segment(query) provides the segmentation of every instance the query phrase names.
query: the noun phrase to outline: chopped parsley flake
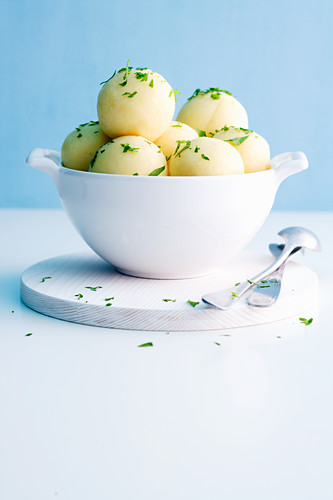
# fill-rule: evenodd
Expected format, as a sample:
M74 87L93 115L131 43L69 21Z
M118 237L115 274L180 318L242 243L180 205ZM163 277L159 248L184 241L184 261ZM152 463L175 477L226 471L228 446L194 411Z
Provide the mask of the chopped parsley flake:
M79 127L92 126L99 124L99 121L90 121L79 125Z
M103 300L108 301L114 300L114 297L109 297L111 298L106 298Z
M112 306L112 304L113 303L110 302L106 303L106 306Z
M125 73L123 77L123 82L119 84L119 85L124 87L127 83L127 81L129 74L133 68L129 66L129 59L127 62L126 68L123 68L118 71L118 73L124 72Z
M138 71L134 73L136 74L135 75L136 79L141 80L139 81L143 82L148 80L148 73L145 73Z
M250 135L247 135L243 137L238 137L231 139L225 139L226 142L231 142L236 146L238 146L244 142L249 136Z
M144 140L144 142L145 142L149 145L151 146L152 144L153 143L147 140Z
M168 155L170 156L166 156L166 161L168 162L170 159L172 155Z
M39 282L41 283L45 282L47 279L51 279L53 277L43 277L41 281Z
M99 289L103 288L102 286L98 286L94 287L93 287L88 286L84 288L91 290L92 291L97 291L97 289Z
M218 345L218 346L222 345L220 343L215 341L214 344Z
M171 95L174 94L175 102L177 102L176 94L177 94L181 95L182 93L177 90L179 89L174 89L170 91L169 96L169 97L173 96Z
M34 334L31 332L28 333L24 335L26 336L30 336Z
M194 152L194 153L198 153L200 149L198 146L196 146Z
M127 144L121 144L121 145L123 148L123 153L130 152L138 152L139 150L139 148L134 148L130 147L129 143L125 143Z
M121 95L126 96L129 98L133 98L137 93L137 91L132 92L134 93L126 92Z
M201 302L190 301L192 300L187 300L187 303L193 307L195 307Z
M96 160L98 153L98 151L96 151L96 152L90 163L90 168L92 169Z
M149 84L149 87L153 88L154 87L154 83L153 79L152 79Z
M239 297L235 292L231 292L232 298L239 298Z
M205 95L211 93L210 97L214 100L220 99L220 96L222 92L226 94L231 96L232 95L229 91L220 89L218 87L216 88L210 87L210 88L206 90L196 89L191 96L187 99L190 100L200 95Z
M313 322L313 318L308 319L304 318L302 318L300 317L299 319L301 323L303 323L305 325L309 325Z
M150 176L157 176L161 174L165 169L165 166L158 168L152 171L149 175Z
M205 131L200 129L196 129L198 133L199 137L205 137L207 136Z
M77 297L78 301L79 300L83 298L83 295L79 293L80 294L76 294L75 297Z
M182 128L182 125L180 124L174 124L176 125L172 125L172 127L177 128L175 127Z
M138 176L140 174L137 173L135 173L131 175L135 176Z
M180 158L181 153L190 148L191 142L190 140L177 140L177 147L174 153L175 158L176 157L179 156ZM185 142L185 146L181 149L180 148L181 144L184 144Z
M161 299L165 302L176 302L176 299Z
M237 282L237 284L236 282L234 286L239 286L241 282Z
M201 154L201 158L205 160L209 160L207 161L211 160L206 156L203 154Z
M248 279L247 281L249 284L258 286L258 283L250 280Z
M151 342L146 342L148 343L144 343L140 345L137 346L139 347L149 347L153 346L153 343Z
M116 70L115 70L111 77L105 81L101 82L100 85L103 85L110 81L115 75L117 73Z
M82 134L80 132L77 136L77 138L83 137L82 136Z

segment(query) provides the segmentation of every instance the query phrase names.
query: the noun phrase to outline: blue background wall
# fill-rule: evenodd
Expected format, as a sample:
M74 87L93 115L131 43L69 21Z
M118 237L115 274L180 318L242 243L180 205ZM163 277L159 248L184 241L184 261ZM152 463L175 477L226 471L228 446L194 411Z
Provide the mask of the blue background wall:
M178 110L195 88L215 86L230 90L248 110L249 125L270 142L272 155L291 150L303 150L309 157L310 169L285 181L278 193L275 209L333 209L333 169L331 153L332 133L330 122L333 114L332 83L332 1L249 1L245 0L221 1L131 1L83 0L77 1L1 0L1 42L3 57L1 68L1 153L0 206L21 207L60 207L56 191L48 177L24 164L27 155L35 146L59 149L65 136L79 123L96 119L96 100L100 82L106 79L129 58L134 66L147 66L163 74L172 86L184 92L178 100Z

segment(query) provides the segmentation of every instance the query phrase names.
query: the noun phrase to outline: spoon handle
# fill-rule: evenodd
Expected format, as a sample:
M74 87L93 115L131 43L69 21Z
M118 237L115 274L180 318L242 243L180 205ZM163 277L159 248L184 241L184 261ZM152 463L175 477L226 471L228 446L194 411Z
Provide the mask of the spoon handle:
M227 289L212 293L205 294L202 298L203 301L219 309L226 310L235 304L239 298L251 288L259 283L278 269L292 253L295 247L286 245L285 246L281 253L271 265L253 278ZM262 287L264 284L261 284Z
M296 247L293 251L281 266L274 272L267 277L267 283L263 283L259 284L251 290L247 298L248 305L256 307L268 307L274 304L278 298L281 290L281 283L284 271L287 263L294 254L301 250L301 247ZM279 247L276 248L274 245L270 245L270 250L276 252L276 253L281 251Z
M267 277L267 283L263 284L259 284L251 290L247 298L248 305L256 307L267 307L273 305L277 299L280 293L281 289L281 281L284 270L286 262L281 266L273 273Z

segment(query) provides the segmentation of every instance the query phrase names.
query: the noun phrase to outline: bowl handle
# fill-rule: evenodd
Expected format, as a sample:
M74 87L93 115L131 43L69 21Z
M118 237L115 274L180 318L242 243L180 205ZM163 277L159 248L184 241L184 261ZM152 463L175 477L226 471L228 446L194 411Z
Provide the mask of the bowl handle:
M47 149L35 148L29 155L25 161L31 166L46 173L48 175L55 181L58 176L59 170L62 164L61 160L61 156L58 152L53 150Z
M286 178L294 174L302 171L308 168L308 161L306 155L300 151L295 152L283 153L274 157L271 161L272 167L275 172L278 185Z

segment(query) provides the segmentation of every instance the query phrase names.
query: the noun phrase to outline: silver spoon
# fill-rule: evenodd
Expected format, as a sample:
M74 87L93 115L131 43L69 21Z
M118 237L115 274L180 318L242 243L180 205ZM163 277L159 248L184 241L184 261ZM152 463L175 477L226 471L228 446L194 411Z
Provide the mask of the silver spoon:
M291 257L303 248L299 247L294 250L279 268L267 277L267 283L260 283L251 290L247 298L248 305L258 307L267 307L272 305L277 299L281 290L281 283L283 274L287 263ZM279 245L277 244L273 243L268 246L270 251L275 258L279 257L284 247L283 243Z
M285 242L284 248L276 259L273 264L251 279L225 290L212 293L205 294L202 298L203 301L213 306L223 310L227 309L236 303L239 298L253 286L260 282L279 268L296 248L302 247L317 251L321 250L321 245L316 235L309 230L301 227L289 227L280 231L278 234L284 238Z

